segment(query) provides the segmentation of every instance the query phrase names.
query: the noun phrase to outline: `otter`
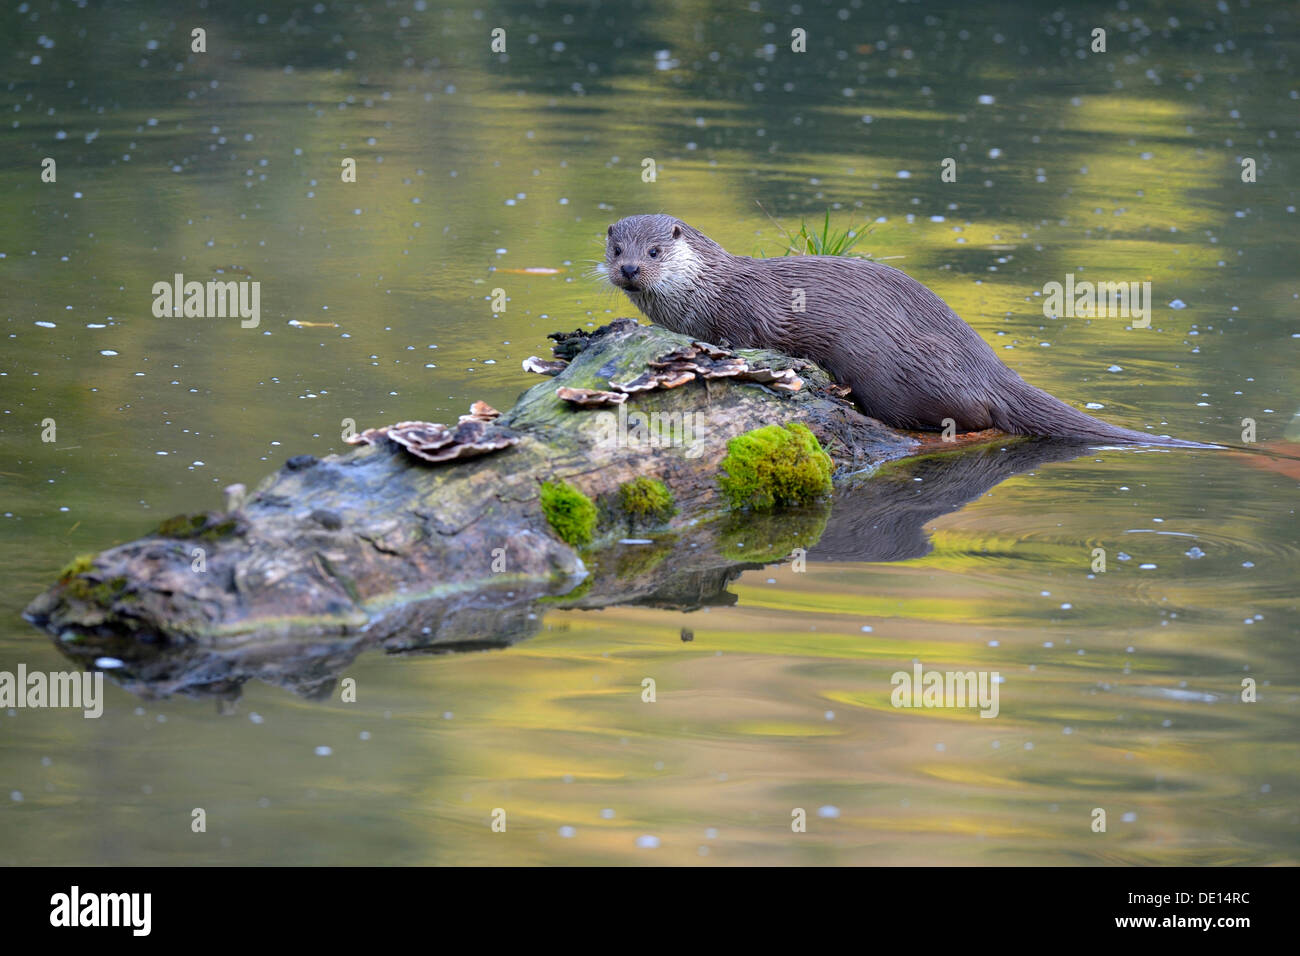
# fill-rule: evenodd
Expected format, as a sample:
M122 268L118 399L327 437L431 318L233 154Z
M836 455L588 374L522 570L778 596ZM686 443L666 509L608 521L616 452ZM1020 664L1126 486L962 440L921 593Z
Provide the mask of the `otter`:
M931 290L899 270L874 261L831 256L797 256L763 259L734 255L682 220L666 215L636 215L608 226L606 248L606 276L651 322L702 341L744 348L768 348L816 362L851 390L851 396L864 413L894 428L941 431L950 419L961 432L995 428L1008 433L1088 442L1131 443L1186 447L1212 447L1112 426L1081 412L1027 382L1003 363L990 346Z

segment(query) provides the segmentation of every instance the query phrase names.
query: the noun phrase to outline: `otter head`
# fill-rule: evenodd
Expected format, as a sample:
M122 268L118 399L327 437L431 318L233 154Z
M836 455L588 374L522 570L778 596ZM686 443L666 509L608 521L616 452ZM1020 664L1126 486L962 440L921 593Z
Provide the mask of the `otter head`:
M705 237L681 221L666 215L640 215L624 218L608 227L606 246L606 275L610 282L636 299L640 295L672 294L693 284L703 270L696 241Z

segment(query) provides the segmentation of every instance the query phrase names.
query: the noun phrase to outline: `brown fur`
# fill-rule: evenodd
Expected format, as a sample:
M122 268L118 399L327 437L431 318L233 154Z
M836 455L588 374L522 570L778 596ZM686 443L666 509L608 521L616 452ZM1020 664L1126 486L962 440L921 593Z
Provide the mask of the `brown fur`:
M960 432L996 428L1010 433L1092 441L1191 446L1195 443L1128 430L1092 418L1026 382L1001 362L990 346L934 293L904 273L878 262L831 256L797 256L763 259L732 255L688 224L664 214L628 217L608 227L606 256L607 277L654 323L707 342L727 341L734 347L769 348L813 360L847 385L864 413L897 428L939 430L951 418ZM804 290L804 312L793 311L791 299L795 289Z

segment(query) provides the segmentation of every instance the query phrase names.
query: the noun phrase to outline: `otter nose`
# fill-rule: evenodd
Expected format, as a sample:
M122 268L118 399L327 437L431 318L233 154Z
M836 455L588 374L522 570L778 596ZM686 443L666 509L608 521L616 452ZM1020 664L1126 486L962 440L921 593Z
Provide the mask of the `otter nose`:
M632 280L636 278L640 271L640 267L637 265L623 265L621 268L621 272L627 280Z

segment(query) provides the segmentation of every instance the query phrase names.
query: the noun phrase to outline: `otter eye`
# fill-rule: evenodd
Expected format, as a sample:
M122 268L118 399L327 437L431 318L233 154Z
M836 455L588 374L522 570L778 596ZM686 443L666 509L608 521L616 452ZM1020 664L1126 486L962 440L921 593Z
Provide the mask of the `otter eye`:
M615 245L613 249L613 253L616 257L622 255L622 250L620 246Z
M654 247L649 250L649 256L652 258L657 258L660 252L659 247Z

